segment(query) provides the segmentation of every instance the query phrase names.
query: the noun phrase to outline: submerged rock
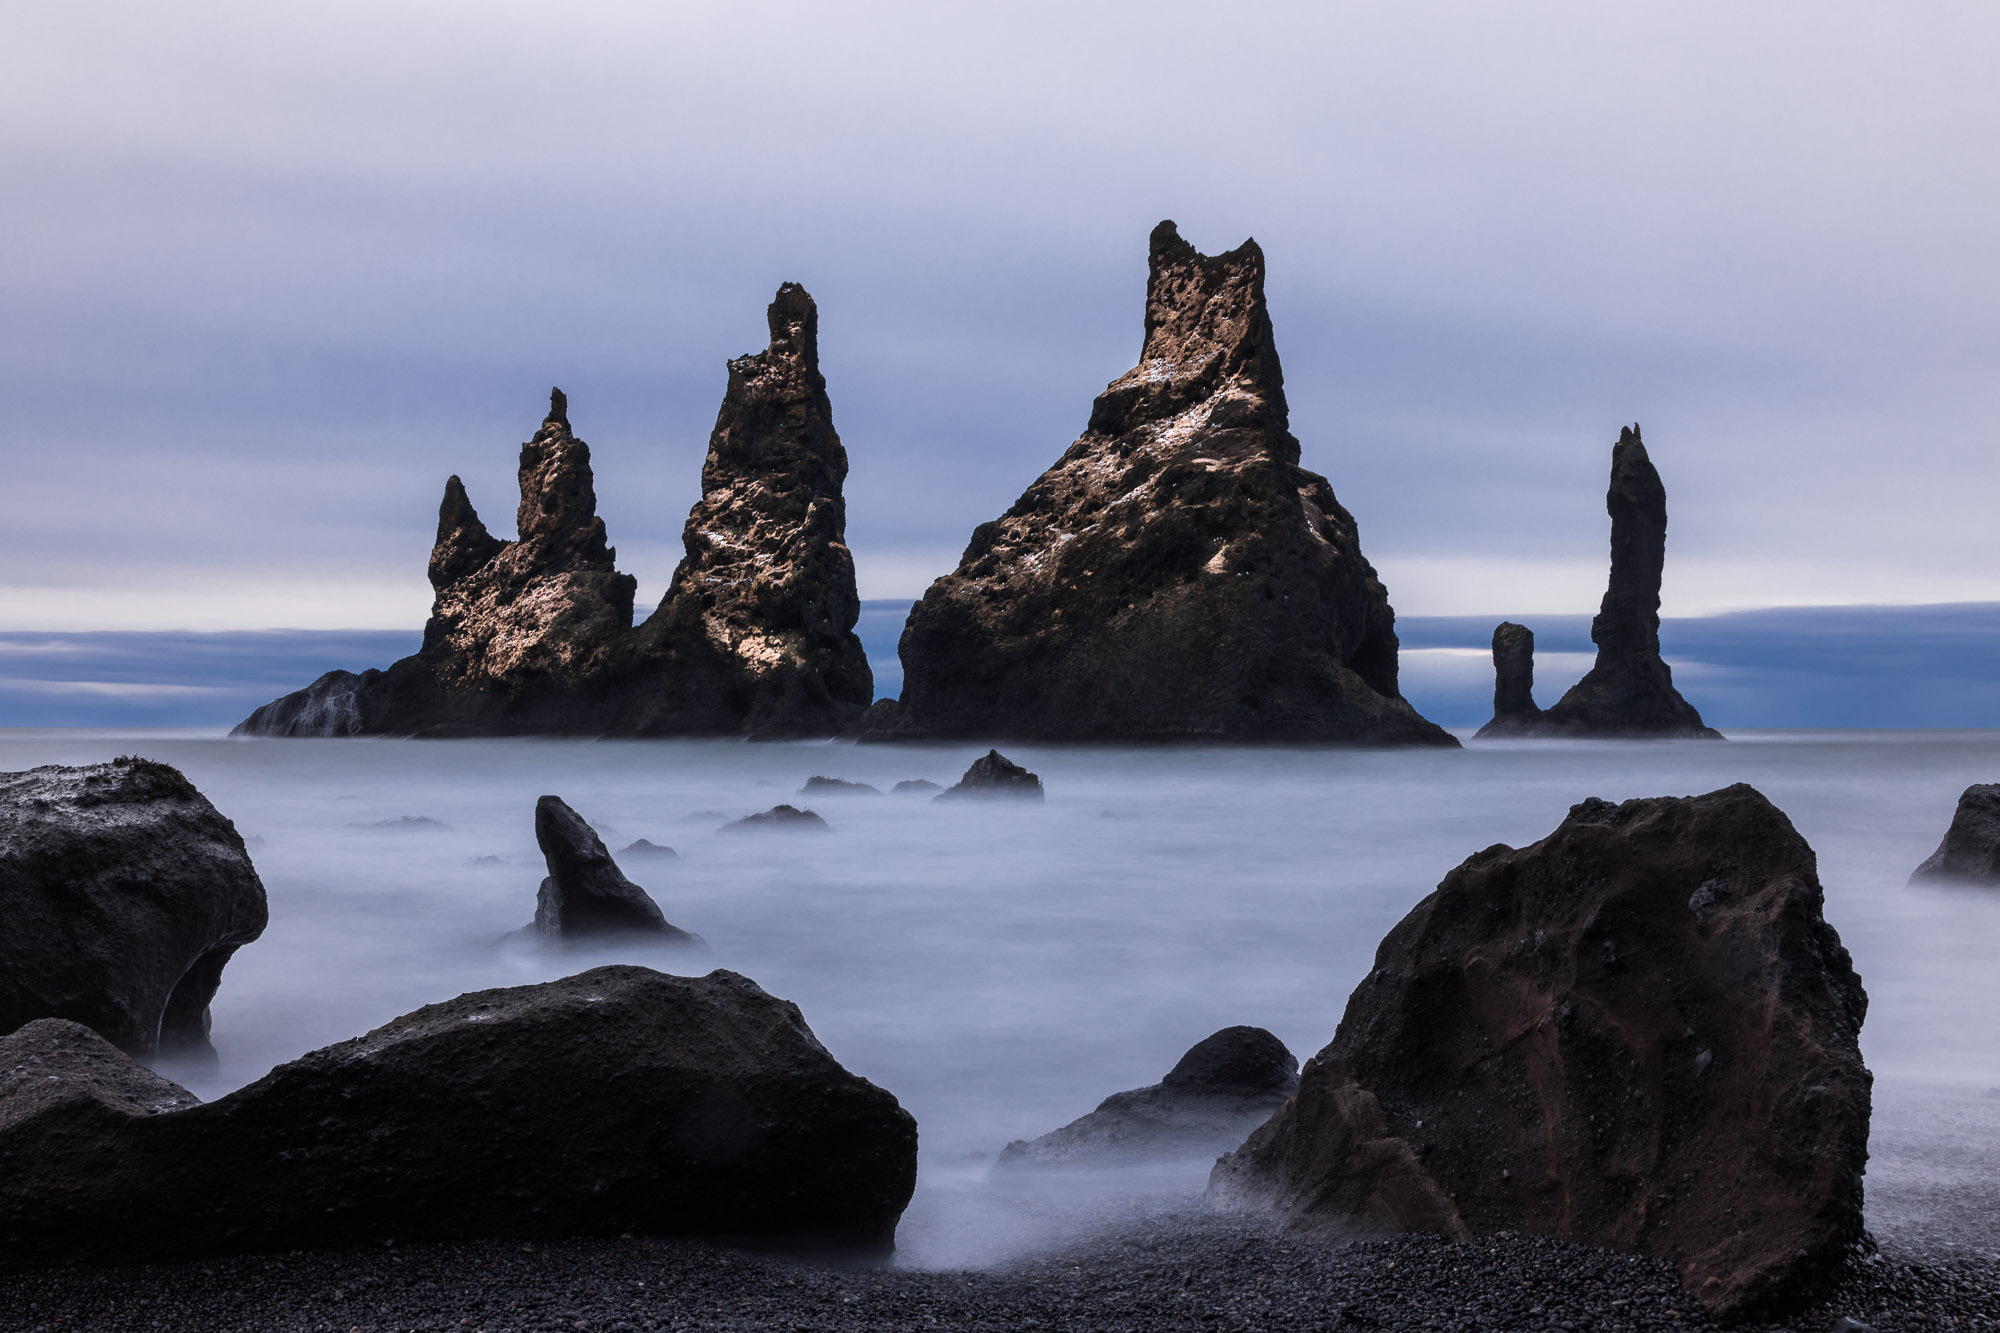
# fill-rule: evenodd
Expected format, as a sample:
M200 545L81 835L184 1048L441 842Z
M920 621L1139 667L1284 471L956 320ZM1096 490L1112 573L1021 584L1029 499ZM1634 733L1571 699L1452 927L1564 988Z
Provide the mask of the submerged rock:
M1297 1093L1212 1174L1211 1193L1275 1206L1294 1228L1426 1230L1460 1238L1515 1230L1666 1257L1710 1314L1727 1319L1800 1306L1825 1287L1860 1236L1871 1082L1857 1046L1867 998L1835 931L1825 920L1814 854L1783 814L1754 790L1740 784L1699 797L1581 803L1551 836L1523 850L1497 846L1470 857L1383 939L1371 973L1353 993L1332 1043L1306 1065Z
M1593 668L1534 724L1534 734L1586 737L1665 737L1722 739L1672 685L1671 671L1659 653L1659 609L1667 518L1664 487L1635 426L1623 430L1615 446L1607 505L1612 522L1610 579L1591 632L1598 651Z
M1496 677L1493 718L1475 734L1481 738L1533 735L1543 723L1544 715L1532 698L1534 633L1526 627L1512 622L1503 622L1494 629L1492 652Z
M0 1041L0 1072L0 1268L13 1271L52 1265L157 1262L234 1252L487 1236L545 1237L626 1232L802 1239L886 1250L915 1183L916 1124L890 1094L843 1069L814 1037L797 1009L730 971L689 979L631 967L602 967L557 982L473 993L408 1014L362 1037L313 1052L208 1105L138 1068L83 1028L54 1019L32 1024Z
M1096 399L1086 432L1003 516L976 529L955 571L935 582L911 613L899 646L906 679L899 707L872 709L866 734L872 737L984 735L1068 739L1140 737L1457 744L1399 695L1395 619L1381 582L1361 553L1355 524L1323 478L1300 467L1264 292L1264 254L1253 241L1218 257L1202 256L1165 221L1151 234L1142 359Z
M208 1008L232 953L262 935L268 915L265 891L234 826L176 769L144 758L126 757L107 763L0 773L0 1033L44 1017L81 1022L141 1061L163 1054L213 1059Z
M1973 784L1960 795L1950 826L1936 851L1913 871L1910 882L1932 880L1979 884L2000 884L2000 784Z
M1002 797L1041 800L1046 796L1039 776L1006 758L995 749L990 749L988 753L972 763L957 784L936 796L935 800L957 799L972 797Z
M789 804L780 804L768 810L743 817L725 825L720 831L737 833L763 831L830 831L825 820L812 810L796 808Z
M822 776L812 776L797 793L802 796L822 795L827 796L881 796L880 790L869 784Z
M1160 1083L1111 1095L1089 1114L1036 1139L1009 1143L995 1164L1001 1168L1128 1165L1143 1162L1215 1157L1240 1145L1247 1134L1266 1121L1298 1085L1298 1061L1273 1034L1261 1028L1238 1026L1220 1030L1190 1049Z
M546 940L574 940L628 933L646 934L681 943L700 944L699 937L671 925L646 891L626 878L589 824L557 796L545 795L538 799L535 814L535 833L549 873L540 884L532 930Z

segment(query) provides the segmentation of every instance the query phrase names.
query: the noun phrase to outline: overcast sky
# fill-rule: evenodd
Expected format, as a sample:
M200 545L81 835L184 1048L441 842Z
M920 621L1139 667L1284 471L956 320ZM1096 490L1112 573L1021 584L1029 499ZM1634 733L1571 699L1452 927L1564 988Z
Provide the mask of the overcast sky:
M1164 216L1211 254L1254 234L1269 255L1269 295L1305 463L1328 476L1405 614L1587 613L1604 585L1609 444L1637 419L1669 489L1668 613L1805 603L2000 599L1993 513L2000 490L2000 103L1991 78L2000 11L1984 3L1111 5L231 3L13 4L0 51L1 629L416 626L430 601L423 571L444 476L459 472L491 528L512 534L515 455L559 383L592 450L609 533L647 606L665 589L730 358L763 347L763 307L781 280L802 281L820 302L823 368L851 465L848 530L866 597L914 596L1082 430L1093 396L1137 359L1147 231Z

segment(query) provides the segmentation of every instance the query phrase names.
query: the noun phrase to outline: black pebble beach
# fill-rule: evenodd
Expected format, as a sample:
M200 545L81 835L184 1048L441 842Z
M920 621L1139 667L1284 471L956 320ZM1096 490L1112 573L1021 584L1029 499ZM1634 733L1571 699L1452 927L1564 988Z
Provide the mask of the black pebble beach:
M1126 1228L998 1270L934 1271L832 1265L683 1241L642 1237L578 1239L546 1244L491 1241L252 1256L174 1266L47 1271L0 1280L0 1329L385 1333L389 1330L821 1330L1151 1330L1176 1329L1511 1330L1604 1333L1711 1328L1662 1262L1531 1237L1503 1236L1464 1246L1411 1235L1330 1245L1279 1236L1239 1217L1189 1211ZM1846 1318L1876 1330L2000 1330L2000 1263L1972 1257L1925 1263L1890 1250L1859 1259L1838 1289L1786 1323L1745 1326L1825 1333Z

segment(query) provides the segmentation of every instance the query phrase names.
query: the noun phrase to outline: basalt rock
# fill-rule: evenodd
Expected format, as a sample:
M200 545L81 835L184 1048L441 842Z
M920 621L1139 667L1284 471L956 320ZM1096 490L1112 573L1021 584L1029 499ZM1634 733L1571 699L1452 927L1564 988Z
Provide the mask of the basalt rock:
M808 736L836 734L856 721L873 697L872 675L854 628L860 611L851 557L845 543L842 486L848 468L818 367L816 309L802 287L786 283L769 309L770 347L728 363L728 386L702 473L703 492L682 533L686 554L661 605L643 625L633 626L634 579L617 571L596 501L589 448L570 431L565 395L555 390L542 428L520 451L518 541L497 539L484 527L457 476L447 481L429 571L436 598L420 651L383 671L335 672L254 712L235 733L278 736L583 734Z
M1425 1230L1460 1238L1517 1230L1668 1258L1708 1312L1724 1320L1798 1307L1824 1289L1861 1235L1871 1080L1857 1046L1867 998L1835 931L1825 920L1814 854L1783 814L1754 790L1740 784L1699 797L1580 803L1550 837L1521 850L1496 845L1466 860L1384 938L1371 973L1354 991L1332 1042L1305 1066L1297 1093L1212 1175L1211 1193L1273 1205L1295 1227L1339 1233L1356 1229Z
M1910 882L1929 880L1989 885L2000 884L2000 784L1974 784L1961 794L1947 833L1935 852L1915 869Z
M42 1018L60 1018L83 1024L142 1061L160 1054L215 1058L209 1039L209 1006L233 951L259 937L268 921L265 891L234 826L178 770L154 761L128 757L81 767L48 766L0 777L0 1033Z
M1298 1084L1298 1061L1271 1032L1256 1027L1240 1026L1220 1030L1190 1049L1160 1083L1108 1096L1092 1113L1035 1139L1009 1143L996 1162L999 1168L1123 1165L1171 1160L1210 1159L1237 1146L1281 1105Z
M686 553L658 610L639 630L643 668L625 702L625 728L643 735L723 730L767 737L834 734L855 721L873 699L873 675L855 630L860 608L851 553L845 543L843 484L848 468L818 364L816 305L801 286L786 283L766 312L771 339L766 351L729 362L727 387L702 472L702 495L689 514L683 538Z
M995 749L991 749L988 753L973 762L955 785L936 796L935 800L994 797L1042 800L1045 796L1044 788L1038 776L1006 758Z
M917 1126L891 1095L843 1069L809 1031L798 1009L728 971L691 979L620 965L540 985L477 992L418 1010L364 1036L313 1052L210 1104L142 1071L82 1027L55 1019L34 1023L0 1040L0 1268L171 1261L221 1253L485 1236L542 1237L629 1232L800 1239L886 1250L915 1183Z
M1667 519L1664 487L1635 426L1623 430L1615 446L1607 502L1612 524L1610 582L1590 632L1598 650L1595 665L1535 724L1536 734L1593 737L1668 737L1721 739L1674 687L1670 669L1659 653L1659 609Z
M1527 627L1511 622L1503 622L1493 632L1492 651L1496 677L1493 719L1479 730L1477 737L1492 738L1535 734L1545 716L1532 698L1534 635Z
M646 891L625 877L592 827L556 795L543 795L536 804L535 833L549 873L540 884L532 930L543 939L572 941L619 934L643 934L682 944L701 944L699 937L671 925Z
M1360 550L1356 525L1323 478L1301 467L1264 294L1265 256L1253 241L1218 257L1201 256L1165 221L1152 234L1141 362L1097 397L1085 434L999 518L976 529L955 571L935 582L911 613L898 648L906 675L900 706L870 713L870 737L979 736L1076 739L1169 738L1456 743L1400 697L1394 616L1382 585Z

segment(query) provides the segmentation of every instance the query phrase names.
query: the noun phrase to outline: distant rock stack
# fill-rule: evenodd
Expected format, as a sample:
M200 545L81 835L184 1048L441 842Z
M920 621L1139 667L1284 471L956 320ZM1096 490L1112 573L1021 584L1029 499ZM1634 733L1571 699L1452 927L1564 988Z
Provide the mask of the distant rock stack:
M1533 735L1545 716L1532 698L1534 633L1524 625L1503 621L1493 632L1492 652L1496 676L1493 719L1479 730L1477 738Z
M872 699L872 676L854 627L860 612L851 556L845 544L842 486L848 468L817 365L816 309L803 287L786 283L769 309L770 348L729 363L729 384L703 469L703 493L683 530L686 555L658 612L633 629L634 578L618 571L596 503L589 448L570 431L566 397L557 389L542 428L521 450L517 542L490 535L456 475L446 485L429 571L436 597L420 651L383 671L335 672L254 712L235 733L278 736L535 734L831 736L853 722Z
M1659 648L1659 610L1667 519L1664 487L1644 448L1637 424L1623 430L1614 448L1607 507L1612 521L1610 578L1599 612L1592 622L1592 638L1599 651L1592 669L1547 712L1534 712L1528 688L1532 681L1532 636L1522 626L1503 648L1502 633L1511 630L1505 623L1495 633L1496 715L1479 736L1722 738L1678 692Z
M1202 256L1165 221L1152 232L1142 360L1097 397L1085 434L999 518L976 529L956 571L935 582L912 612L899 645L906 681L899 706L872 712L867 734L1084 739L1141 737L1456 744L1400 697L1394 615L1377 575L1361 554L1355 524L1323 478L1300 467L1264 292L1265 257L1254 241L1217 257Z
M2000 784L1973 784L1962 792L1945 836L1934 853L1916 868L1909 882L1937 881L2000 886Z
M769 347L728 363L728 384L702 472L702 496L690 512L683 535L685 555L658 610L639 630L643 668L628 699L623 729L641 735L724 730L761 736L828 735L851 723L873 700L873 676L854 628L860 615L853 560L845 541L844 482L848 467L818 363L816 304L802 286L786 282L768 308Z

